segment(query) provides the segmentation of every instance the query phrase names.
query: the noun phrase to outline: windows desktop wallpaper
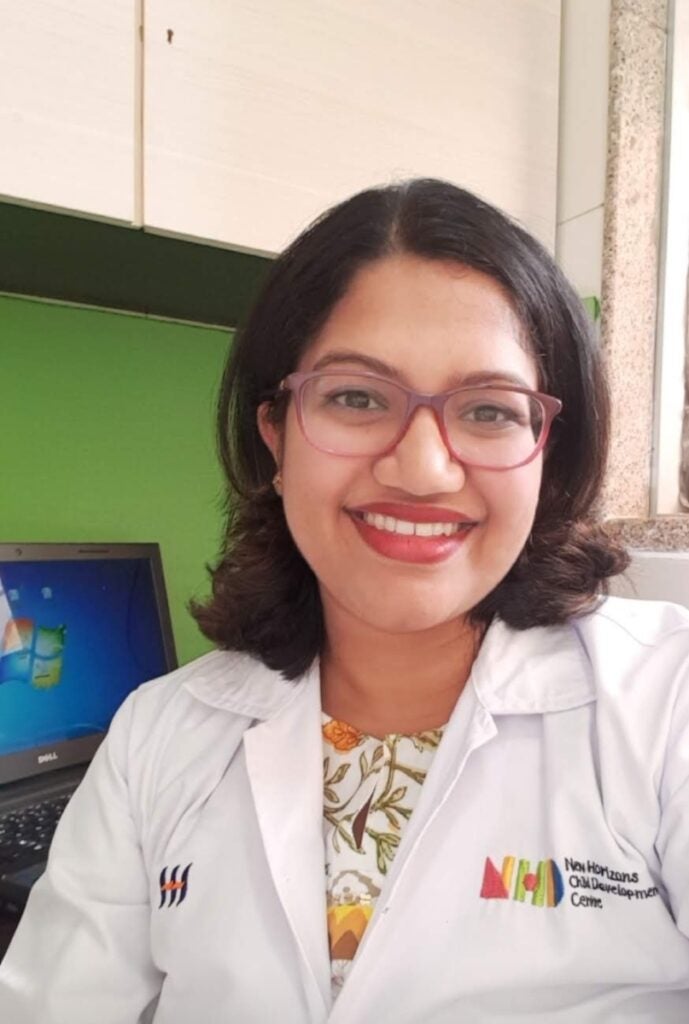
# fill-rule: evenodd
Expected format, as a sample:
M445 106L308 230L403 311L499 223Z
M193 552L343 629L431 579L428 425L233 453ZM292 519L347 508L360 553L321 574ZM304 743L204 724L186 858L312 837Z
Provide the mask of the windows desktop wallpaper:
M114 712L131 690L166 671L166 661L150 564L142 559L0 562L0 756L33 747L106 731Z

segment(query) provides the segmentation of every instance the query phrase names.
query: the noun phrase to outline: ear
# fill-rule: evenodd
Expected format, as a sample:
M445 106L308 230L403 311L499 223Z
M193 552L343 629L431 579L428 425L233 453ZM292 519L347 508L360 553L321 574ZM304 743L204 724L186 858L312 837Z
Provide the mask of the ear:
M270 419L269 415L270 411L270 402L264 402L259 405L257 412L257 426L262 439L272 454L278 468L278 470L281 466L282 460L282 432Z

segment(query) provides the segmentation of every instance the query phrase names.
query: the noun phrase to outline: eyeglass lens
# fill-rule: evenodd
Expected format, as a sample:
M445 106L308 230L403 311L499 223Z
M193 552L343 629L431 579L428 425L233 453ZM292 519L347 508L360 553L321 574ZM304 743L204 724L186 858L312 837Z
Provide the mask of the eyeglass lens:
M306 381L302 394L302 417L306 436L315 446L333 453L347 455L376 455L389 447L403 431L408 403L407 395L393 383L361 377L323 374ZM538 400L527 394L497 387L457 391L449 397L444 407L444 423L450 445L458 456L487 467L504 468L517 465L527 459L536 450L545 422L545 410Z

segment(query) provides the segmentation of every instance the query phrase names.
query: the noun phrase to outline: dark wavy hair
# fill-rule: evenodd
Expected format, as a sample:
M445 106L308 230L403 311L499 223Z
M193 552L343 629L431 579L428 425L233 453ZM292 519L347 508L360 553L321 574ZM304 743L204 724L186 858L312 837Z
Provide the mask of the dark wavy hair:
M212 593L208 600L189 605L202 633L222 648L248 652L292 681L302 675L322 649L326 637L317 579L292 540L279 498L271 485L276 466L257 429L257 407L296 366L358 270L374 261L396 253L410 253L430 260L455 261L489 275L505 289L523 326L539 372L539 389L561 399L564 411L554 422L546 452L541 490L531 536L506 577L469 614L474 624L486 626L495 615L515 629L559 623L588 610L605 587L605 579L626 569L628 556L596 523L594 510L605 468L609 428L609 401L598 344L579 298L542 245L500 211L469 192L440 180L420 179L361 192L324 213L285 250L274 263L244 327L237 332L222 379L218 405L218 446L228 485L223 553L211 569ZM290 397L273 400L270 419L282 425Z

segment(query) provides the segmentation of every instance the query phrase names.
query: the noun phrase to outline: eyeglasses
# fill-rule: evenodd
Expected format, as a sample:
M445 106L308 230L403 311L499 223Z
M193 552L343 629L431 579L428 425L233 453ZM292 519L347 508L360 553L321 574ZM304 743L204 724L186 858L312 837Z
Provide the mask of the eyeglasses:
M299 424L306 440L320 451L339 456L382 456L395 448L406 432L416 409L423 406L433 410L443 439L449 451L463 464L485 469L506 470L527 464L543 449L553 420L562 409L562 403L556 398L523 388L494 386L490 384L459 388L435 394L422 394L374 373L329 372L291 373L281 382L278 392L290 391L294 393Z

